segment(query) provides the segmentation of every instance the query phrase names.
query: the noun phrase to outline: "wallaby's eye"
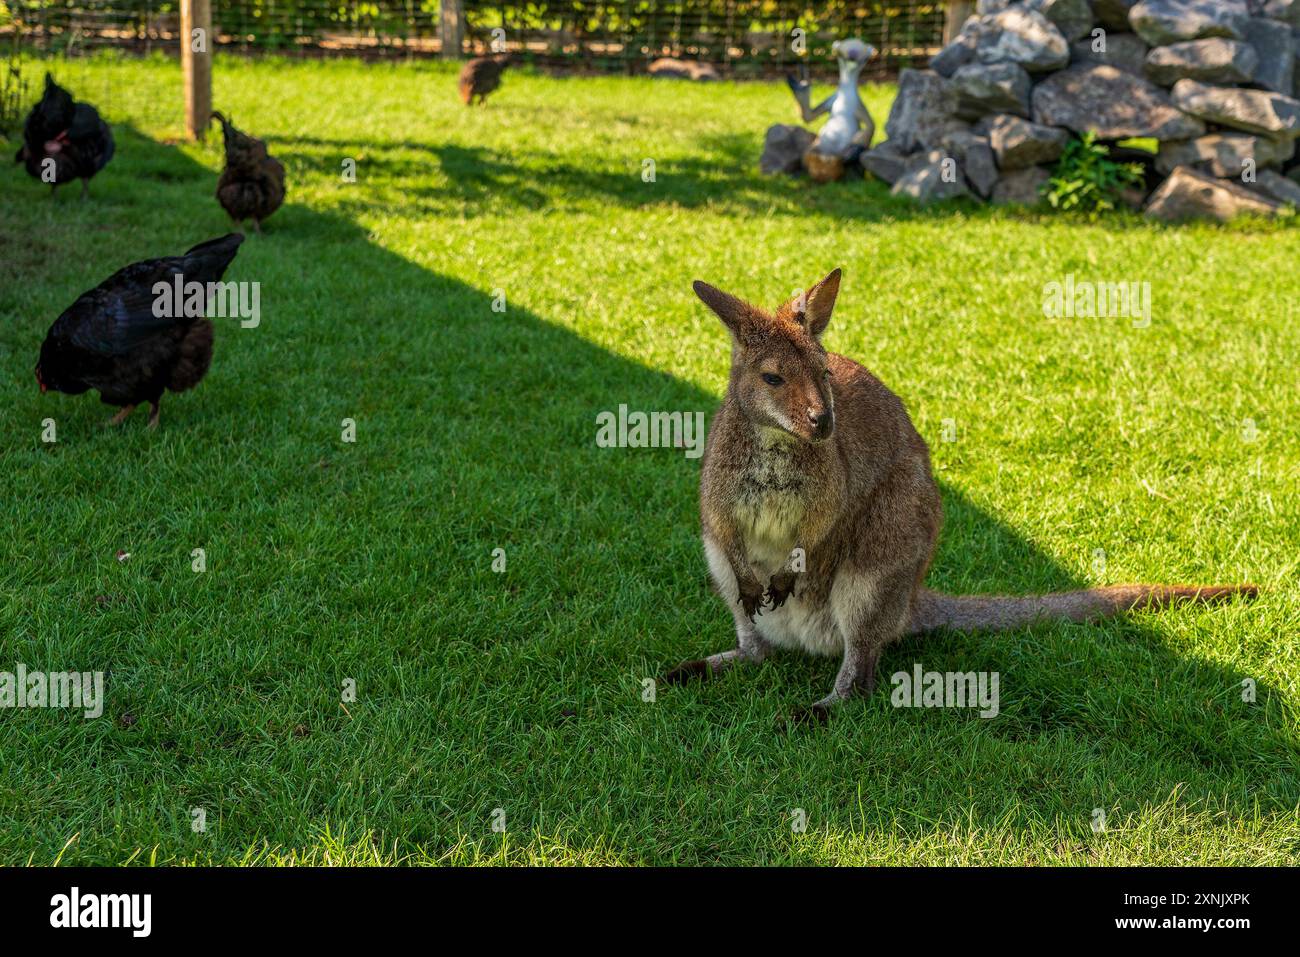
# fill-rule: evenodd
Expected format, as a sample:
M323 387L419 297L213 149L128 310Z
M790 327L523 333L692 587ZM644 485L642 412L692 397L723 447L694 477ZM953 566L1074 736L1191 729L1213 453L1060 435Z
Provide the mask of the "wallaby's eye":
M763 373L762 378L766 383L774 387L783 384L784 380L781 376L771 373Z
M825 379L829 379L832 375L831 371L828 367L827 369L825 369L823 374Z

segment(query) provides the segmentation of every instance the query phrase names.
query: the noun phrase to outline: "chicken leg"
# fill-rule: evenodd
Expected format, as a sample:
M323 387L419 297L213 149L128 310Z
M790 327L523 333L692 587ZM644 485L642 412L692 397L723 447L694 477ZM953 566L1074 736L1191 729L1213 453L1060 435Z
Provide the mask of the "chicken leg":
M108 427L115 427L121 425L130 415L136 408L136 403L124 406L112 417L104 423Z

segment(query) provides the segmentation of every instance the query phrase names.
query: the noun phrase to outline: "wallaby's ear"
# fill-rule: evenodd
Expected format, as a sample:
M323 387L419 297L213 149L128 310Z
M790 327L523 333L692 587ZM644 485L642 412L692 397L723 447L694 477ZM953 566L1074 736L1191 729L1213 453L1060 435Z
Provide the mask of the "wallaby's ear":
M693 283L693 289L698 297L716 314L738 339L742 338L752 324L753 310L747 303L708 284L698 280Z
M837 297L842 271L837 267L808 291L805 297L804 320L808 331L816 338L820 338L829 323Z

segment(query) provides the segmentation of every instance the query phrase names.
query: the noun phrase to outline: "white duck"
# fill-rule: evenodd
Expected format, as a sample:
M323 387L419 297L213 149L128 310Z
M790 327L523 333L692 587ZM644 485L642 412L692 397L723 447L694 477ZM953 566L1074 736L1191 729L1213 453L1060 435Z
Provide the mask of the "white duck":
M869 147L874 133L874 122L861 100L857 88L862 67L877 53L874 47L856 39L833 42L831 50L838 60L840 79L836 91L815 107L810 106L811 83L798 81L791 74L787 80L806 124L822 114L829 112L830 117L811 147L821 153L847 158L859 147Z

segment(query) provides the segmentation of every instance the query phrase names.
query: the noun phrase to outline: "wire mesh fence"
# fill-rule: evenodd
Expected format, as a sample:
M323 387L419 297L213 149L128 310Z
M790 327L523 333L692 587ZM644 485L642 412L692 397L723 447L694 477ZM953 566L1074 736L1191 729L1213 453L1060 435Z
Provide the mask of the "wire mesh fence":
M484 0L447 0L459 9L459 54L476 55L492 49L508 51L545 70L640 73L656 58L669 56L710 63L722 77L742 79L775 76L791 70L828 79L834 72L831 41L856 35L881 51L866 71L868 78L882 78L904 66L924 64L942 42L945 0L831 0L816 8L789 0L547 0L519 3ZM180 0L0 0L0 134L12 133L40 93L44 69L51 69L66 86L100 106L109 118L172 126L178 119L180 92L129 98L116 86L132 82L115 71L92 70L86 57L98 53L179 56L181 40ZM442 54L441 0L210 0L216 50L250 56L401 58L436 56ZM131 99L130 117L120 103Z
M798 65L825 68L833 59L829 46L834 39L855 36L873 44L882 54L872 65L878 74L925 62L941 43L946 3L916 1L823 3L815 11L806 3L777 0L699 0L586 3L579 2L506 5L466 0L468 45L477 52L489 48L495 29L505 41L538 62L560 64L576 62L595 69L636 72L661 55L697 59L714 65L722 75L737 77L771 75Z
M520 2L459 0L463 27L462 53L480 53L496 44L544 67L640 73L657 56L675 56L711 62L725 77L772 75L798 64L822 69L831 62L830 42L853 35L873 44L882 53L872 66L880 74L925 61L941 44L946 3L942 0L832 0L813 7L804 0L577 0ZM246 52L319 56L341 54L375 57L407 57L440 54L440 0L211 0L218 47ZM22 32L24 41L42 49L73 55L104 47L143 52L176 49L180 28L180 0L0 0L0 32Z

